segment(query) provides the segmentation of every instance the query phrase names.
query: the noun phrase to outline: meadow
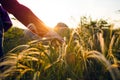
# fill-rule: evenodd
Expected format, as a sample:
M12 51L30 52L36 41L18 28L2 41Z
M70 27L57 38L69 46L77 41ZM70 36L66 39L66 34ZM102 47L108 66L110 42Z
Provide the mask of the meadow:
M105 20L101 19L93 21L91 18L81 17L80 23L78 24L77 28L72 29L66 28L61 34L61 31L57 30L55 31L59 34L64 38L65 42L61 44L57 39L49 39L43 38L31 40L26 40L24 44L24 45L13 44L9 44L10 45L14 45L18 46L8 51L4 57L0 60L0 69L1 67L0 74L0 80L120 80L120 33L120 29L114 29L114 25L109 23ZM16 34L22 36L23 36L21 32L20 34ZM6 45L7 49L10 46ZM7 34L7 32L5 36L9 35ZM12 38L14 39L13 35Z

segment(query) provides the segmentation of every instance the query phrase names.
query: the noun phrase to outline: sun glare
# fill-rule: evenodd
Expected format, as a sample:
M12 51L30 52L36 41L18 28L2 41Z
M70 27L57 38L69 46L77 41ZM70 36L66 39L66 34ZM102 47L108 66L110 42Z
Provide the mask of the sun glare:
M41 19L45 24L52 28L59 22L69 22L65 19L68 17L66 13L65 14L65 10L62 11L64 12L61 12L61 7L63 9L65 9L61 6L57 6L58 4L59 3L54 4L56 3L51 3L51 1L41 0L37 1L31 0L32 1L26 0L21 0L19 1L22 5L23 4L28 7L35 13L37 17Z
M119 5L115 2L111 1L108 2L108 1L101 0L103 1L90 0L92 1L85 0L84 1L78 0L70 0L68 3L68 0L35 0L37 1L33 0L19 0L20 3L26 6L32 10L38 18L40 18L44 23L50 27L54 28L53 27L59 22L62 22L67 24L70 27L76 27L76 23L77 25L79 21L81 16L90 16L94 19L99 18L104 18L106 19L108 18L119 19L120 21L119 14L115 14L114 11L114 10L118 9ZM87 1L87 3L85 2ZM102 5L104 6L101 6Z

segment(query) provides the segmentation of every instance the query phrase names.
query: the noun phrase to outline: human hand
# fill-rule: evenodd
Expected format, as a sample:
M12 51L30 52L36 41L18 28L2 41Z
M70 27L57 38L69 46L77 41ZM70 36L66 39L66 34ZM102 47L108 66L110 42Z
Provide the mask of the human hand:
M48 29L49 31L45 34L41 36L43 37L49 39L57 39L60 43L64 43L64 39L54 31L50 29ZM39 36L41 35L38 34L42 33L42 32L35 28L37 27L35 25L31 23L31 25L30 23L27 27L34 33Z

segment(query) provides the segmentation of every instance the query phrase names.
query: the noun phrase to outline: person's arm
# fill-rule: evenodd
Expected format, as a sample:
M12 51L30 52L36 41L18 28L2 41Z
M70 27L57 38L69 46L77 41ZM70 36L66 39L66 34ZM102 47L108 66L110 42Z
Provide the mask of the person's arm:
M22 23L27 27L30 23L34 24L36 28L37 32L38 31L40 32L36 34L40 35L38 36L43 36L44 35L49 31L47 26L38 18L37 18L31 10L18 2L17 0L0 0L0 1L2 5L8 12L12 14ZM37 33L33 30L32 30L32 32Z
M12 14L22 23L32 31L32 32L37 34L38 35L42 37L51 38L55 38L62 42L64 41L62 37L57 34L56 32L52 31L38 18L37 19L37 15L36 17L35 14L28 8L21 4L16 0L0 0L0 2L5 9ZM30 25L31 24L33 25Z

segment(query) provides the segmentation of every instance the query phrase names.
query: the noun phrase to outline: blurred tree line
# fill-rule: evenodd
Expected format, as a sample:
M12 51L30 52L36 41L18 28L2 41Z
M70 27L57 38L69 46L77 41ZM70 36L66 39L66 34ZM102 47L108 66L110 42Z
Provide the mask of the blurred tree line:
M25 44L30 41L34 39L34 38L30 36L32 36L35 34L32 34L29 30L25 29L27 30L15 27L12 27L12 28L8 30L8 31L4 33L4 40L3 45L4 53L6 53L15 47L21 45Z

